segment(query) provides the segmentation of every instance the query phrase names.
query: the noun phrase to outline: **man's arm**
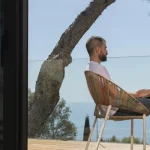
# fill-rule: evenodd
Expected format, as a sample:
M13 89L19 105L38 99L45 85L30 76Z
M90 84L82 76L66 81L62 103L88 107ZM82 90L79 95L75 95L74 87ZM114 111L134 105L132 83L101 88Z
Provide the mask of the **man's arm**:
M113 84L109 84L109 91L111 96L113 97L117 97L120 92L118 88L116 88ZM140 94L136 92L137 93L126 92L136 98L140 97ZM121 98L125 98L126 94L124 93L122 93Z
M138 97L144 97L150 95L150 89L143 89L139 90L136 92L138 95Z
M136 98L140 97L138 93L132 93L128 92L129 94Z
M150 89L141 89L143 90L139 90L136 92L134 92L136 93L126 92L135 98L145 97L146 96L150 95ZM109 84L109 88L110 94L112 97L117 97L117 96L120 91L119 92L118 88L113 88L115 87L111 84ZM122 97L123 99L125 96L125 94L123 94Z
M150 94L150 90L146 90L142 89L143 90L140 90L134 93L128 92L126 92L136 98L141 97L143 97ZM117 97L117 96L120 91L119 92L118 88L115 88L115 86L111 84L109 84L109 88L110 94L112 97ZM102 72L103 74L102 75L107 79L113 82L106 68L104 66L104 70ZM122 96L123 99L126 95L125 92ZM97 71L99 71L99 74L101 74L101 68Z

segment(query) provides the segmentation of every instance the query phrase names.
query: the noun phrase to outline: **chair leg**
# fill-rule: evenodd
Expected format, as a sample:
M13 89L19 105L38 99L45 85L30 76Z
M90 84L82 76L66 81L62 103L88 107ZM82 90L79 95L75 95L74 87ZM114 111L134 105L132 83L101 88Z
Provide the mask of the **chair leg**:
M146 150L146 115L144 113L143 118L143 150Z
M95 125L97 120L96 115L92 126L92 128L90 134L88 138L88 142L87 142L85 150L88 150L89 144L94 130Z
M131 119L131 148L129 149L133 150L134 137L133 134L133 119Z
M101 129L99 137L97 142L96 149L97 150L98 150L98 149L102 136L106 123L108 119L109 114L111 107L111 105L109 105L107 111L103 124Z

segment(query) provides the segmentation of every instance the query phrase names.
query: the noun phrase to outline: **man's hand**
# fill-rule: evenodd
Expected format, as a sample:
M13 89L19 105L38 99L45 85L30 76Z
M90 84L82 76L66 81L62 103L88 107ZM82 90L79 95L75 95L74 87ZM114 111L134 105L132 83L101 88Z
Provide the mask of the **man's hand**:
M140 97L144 97L150 95L150 89L143 89L139 90L136 92L139 98Z

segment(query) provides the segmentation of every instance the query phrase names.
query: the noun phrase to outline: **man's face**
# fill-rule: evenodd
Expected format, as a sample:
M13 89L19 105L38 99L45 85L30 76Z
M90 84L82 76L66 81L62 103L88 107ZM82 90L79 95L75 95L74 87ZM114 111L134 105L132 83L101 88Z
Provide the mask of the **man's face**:
M99 49L98 56L99 58L102 62L107 61L107 55L108 53L106 43L104 40L103 43L101 47Z

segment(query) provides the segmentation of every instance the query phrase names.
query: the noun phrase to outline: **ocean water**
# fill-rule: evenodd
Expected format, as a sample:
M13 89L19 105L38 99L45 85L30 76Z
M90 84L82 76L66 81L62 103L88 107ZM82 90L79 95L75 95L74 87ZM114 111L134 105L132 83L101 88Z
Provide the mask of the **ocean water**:
M94 103L67 103L67 104L70 108L72 112L70 119L76 125L78 133L77 134L76 140L81 141L83 140L83 135L85 119L86 115L90 116L89 117L90 123L90 127L92 127L92 126L94 118L93 112L94 114L94 107L95 107ZM130 136L130 125L131 121L110 121L108 120L106 124L105 129L103 134L103 138L109 138L113 136L114 135L118 138L120 139L121 138ZM139 137L141 140L143 137L143 121L141 120L134 120L134 135L135 137ZM103 119L98 119L98 122L95 127L93 135L91 140L93 141L97 141L97 136L98 136L102 125ZM146 120L146 133L147 143L150 144L150 117L147 117Z

